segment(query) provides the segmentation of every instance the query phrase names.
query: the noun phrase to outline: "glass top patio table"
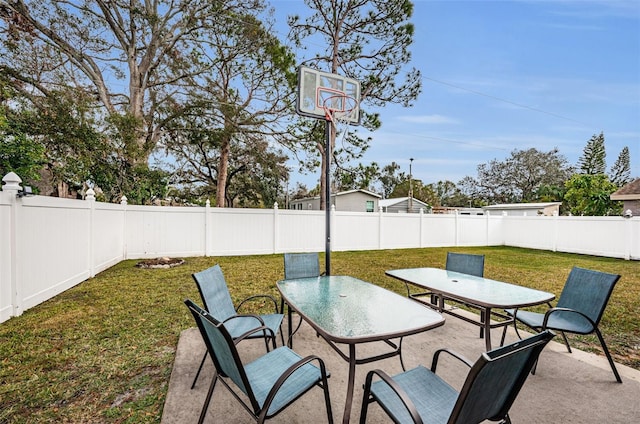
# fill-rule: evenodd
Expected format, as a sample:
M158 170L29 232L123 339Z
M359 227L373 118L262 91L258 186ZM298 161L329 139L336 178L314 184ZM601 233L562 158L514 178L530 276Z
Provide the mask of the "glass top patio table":
M284 280L277 283L278 288L288 304L326 338L338 343L359 343L403 336L423 331L437 324L441 324L444 320L440 314L395 293L370 283L348 276L322 276L318 277Z
M556 296L550 293L522 286L447 270L434 268L411 268L386 271L386 274L420 287L480 306L496 308L512 308L530 306L548 302Z
M289 306L289 333L291 337L291 311L295 310L306 322L310 324L341 357L349 363L349 377L343 423L349 423L355 376L355 365L399 355L402 363L401 350L402 337L421 332L443 325L445 320L441 314L410 299L370 283L348 276L321 276L319 277L282 280L277 283L277 287L285 301ZM395 349L371 357L361 358L356 357L356 344L380 340ZM345 354L336 344L348 344L349 353ZM400 338L400 343L396 345L391 339Z
M517 285L476 276L435 268L412 268L385 271L387 275L427 290L439 296L440 302L439 310L461 318L485 328L485 339L487 351L491 349L490 328L508 325L510 321L506 321L496 324L490 324L491 309L505 309L526 307L546 303L554 299L555 294ZM444 298L448 298L473 305L485 311L486 322L478 322L444 309Z

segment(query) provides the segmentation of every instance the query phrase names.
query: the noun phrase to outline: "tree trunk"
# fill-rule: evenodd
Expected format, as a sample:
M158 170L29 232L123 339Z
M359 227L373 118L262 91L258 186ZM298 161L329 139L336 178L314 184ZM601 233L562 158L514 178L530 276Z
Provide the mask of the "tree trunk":
M221 146L220 151L220 159L218 169L217 179L216 200L216 207L225 207L226 184L228 172L228 165L230 153L230 141L227 136L224 136Z

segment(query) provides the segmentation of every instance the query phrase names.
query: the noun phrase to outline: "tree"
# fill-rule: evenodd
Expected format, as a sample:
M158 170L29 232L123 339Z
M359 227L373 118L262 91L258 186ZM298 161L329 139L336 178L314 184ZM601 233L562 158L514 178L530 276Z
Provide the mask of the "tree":
M568 165L566 158L559 153L557 148L547 152L542 152L534 148L526 150L513 150L510 157L503 161L493 160L486 164L478 165L477 195L487 202L494 203L528 202L537 200L539 188L546 185L555 186L562 185L572 173L572 169Z
M72 89L83 97L95 99L95 115L103 118L104 126L111 117L111 122L124 121L134 124L123 127L113 126L120 134L118 147L126 164L122 169L133 169L140 166L146 167L149 156L176 115L188 110L190 99L184 95L184 88L209 71L210 62L199 60L216 32L216 23L241 16L243 12L259 7L262 0L232 0L205 2L157 0L153 2L137 0L123 1L96 0L79 2L56 0L9 0L0 4L1 36L0 72L27 98L34 104L52 95L52 90Z
M7 107L0 105L0 178L10 172L14 172L21 177L22 181L26 184L31 184L40 178L38 172L45 161L44 151L44 146L31 138L19 128L12 128L6 113Z
M401 172L398 174L396 172L400 170L400 166L396 162L392 162L392 163L383 167L379 176L378 179L381 185L382 190L382 194L384 198L389 198L395 187L402 181L406 179L405 174Z
M488 204L481 194L481 189L477 180L470 176L466 176L457 183L458 193L450 202L448 206L463 206L476 207Z
M598 136L594 134L588 142L583 151L583 153L578 162L578 166L582 174L593 175L604 174L606 170L606 155L604 141L604 135L602 131Z
M574 215L599 216L614 215L618 215L623 211L620 202L610 200L610 195L617 190L617 186L610 182L607 176L603 174L592 175L584 174L575 174L571 178L565 185L567 190L564 198L570 213Z
M616 161L612 167L610 171L610 180L615 186L621 187L631 181L630 160L630 156L629 149L626 145L621 151Z
M447 180L445 181L439 181L435 184L431 184L432 187L437 196L437 203L433 206L450 206L449 201L457 195L459 190L456 186L452 181Z
M211 25L217 28L208 42L209 48L200 54L199 61L207 64L208 72L192 84L189 96L193 104L189 112L171 132L173 137L166 140L166 144L179 160L200 161L200 166L210 168L210 161L215 160L216 207L234 206L230 199L239 195L227 196L226 189L234 185L230 177L241 178L239 171L266 164L266 159L257 155L268 150L263 145L267 139L287 145L291 143L289 131L276 123L284 117L290 116L295 77L293 54L273 36L272 22L267 18L263 23L251 15L237 15L235 19L226 19ZM198 133L210 128L216 141L214 157L205 150L184 149L180 132L191 131L192 126L198 128ZM243 154L245 159L249 158L256 163L248 163L232 172L230 165L232 150L241 151L247 151L252 144L256 146L252 154ZM263 178L268 174L282 178L274 184L278 186L287 178L281 171L264 169L260 174ZM193 154L199 154L199 159L194 158ZM240 144L236 150L235 144ZM273 164L280 161L280 157Z
M299 16L291 16L287 19L291 29L290 36L297 46L301 49L320 45L317 41L312 44L304 42L309 38L322 38L321 44L327 48L311 51L304 61L306 64L333 73L338 73L362 82L361 103L376 106L383 106L389 102L402 104L408 106L417 96L421 89L420 72L414 68L402 75L404 66L410 62L411 55L408 49L412 42L414 27L409 21L413 12L413 4L407 0L304 0L312 14L303 21ZM313 146L320 153L322 168L320 181L321 208L326 204L325 193L325 172L328 157L332 157L335 139L331 140L328 153L324 151L324 139L320 137L312 139ZM377 115L365 113L363 125L372 130L378 128L380 124ZM366 141L357 137L349 139L351 143L358 141L357 149L366 146Z
M411 182L411 186L413 193L413 198L417 199L432 206L438 203L437 195L431 185L424 185L422 181L414 178ZM390 198L401 197L408 197L409 193L410 185L407 179L396 186L391 194Z
M334 178L335 188L338 191L344 191L358 189L368 190L374 192L376 192L375 183L379 178L380 172L379 165L375 162L370 163L372 164L366 166L361 164L354 168L345 169L337 166Z

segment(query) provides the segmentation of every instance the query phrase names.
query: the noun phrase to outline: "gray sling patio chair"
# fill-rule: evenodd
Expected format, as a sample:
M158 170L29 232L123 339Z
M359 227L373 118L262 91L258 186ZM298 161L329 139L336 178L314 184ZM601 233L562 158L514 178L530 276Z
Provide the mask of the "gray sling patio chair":
M372 370L367 374L360 418L360 423L365 424L369 404L376 401L388 416L396 423L463 424L477 424L486 420L511 423L508 413L543 348L554 336L553 332L546 331L527 339L483 353L479 359L473 364L461 356L447 349L441 349L435 352L430 370L421 366L392 377L380 370ZM439 355L446 352L469 366L470 370L459 393L436 373ZM373 382L374 375L380 378Z
M572 351L565 332L584 335L595 332L617 381L622 382L602 335L598 327L615 285L621 276L577 267L572 267L561 294L555 307L551 307L544 313L539 313L522 310L505 310L508 314L514 317L514 327L519 338L521 338L516 325L518 321L535 331L550 329L561 332L563 339L569 353Z
M317 277L321 275L319 261L319 254L314 252L315 253L284 253L284 279L293 279L313 277ZM293 335L299 330L302 322L301 317L294 331L292 331L288 343L291 348ZM284 314L284 299L281 299L281 310Z
M217 381L222 383L259 424L278 414L315 386L323 388L328 423L333 422L326 370L323 360L315 355L311 355L304 358L286 346L279 347L246 364L242 362L236 347L238 342L253 333L262 331L266 327L259 327L241 337L234 339L227 330L226 326L193 302L188 299L184 302L192 313L214 363L216 371L211 382L198 422L200 424L204 421Z
M269 349L269 342L276 348L276 334L279 332L284 315L278 311L277 301L273 296L264 294L250 296L243 300L235 308L225 279L219 264L202 271L192 274L197 286L205 309L216 319L224 324L231 336L235 339L243 337L251 339L264 338L267 352ZM273 303L274 313L258 315L254 314L239 314L240 309L247 302L261 299ZM191 387L194 388L208 353L205 352ZM263 331L257 332L252 331L258 327L264 327ZM284 338L280 330L280 337L284 345ZM251 333L245 337L246 332Z

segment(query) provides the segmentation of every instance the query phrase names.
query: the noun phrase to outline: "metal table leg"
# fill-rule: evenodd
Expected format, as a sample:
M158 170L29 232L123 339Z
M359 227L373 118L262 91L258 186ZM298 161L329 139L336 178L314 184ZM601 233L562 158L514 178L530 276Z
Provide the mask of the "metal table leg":
M352 407L354 388L355 379L356 359L356 353L355 344L349 344L349 366L348 381L346 398L345 403L345 408L342 423L344 424L348 424L350 420L350 416Z
M490 320L491 314L491 308L485 308L484 313L484 323L483 321L484 327L484 335L486 347L486 351L490 351L491 349L491 318Z

